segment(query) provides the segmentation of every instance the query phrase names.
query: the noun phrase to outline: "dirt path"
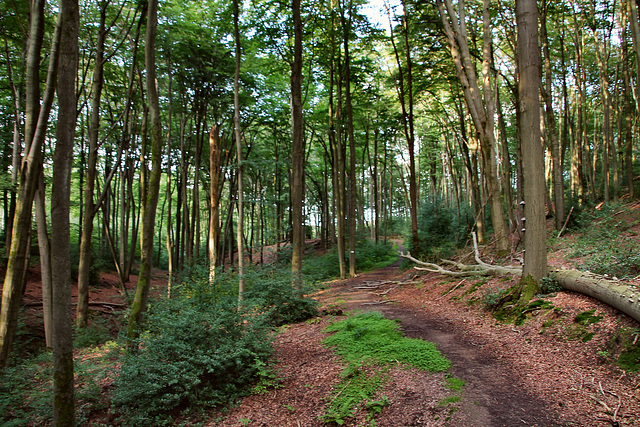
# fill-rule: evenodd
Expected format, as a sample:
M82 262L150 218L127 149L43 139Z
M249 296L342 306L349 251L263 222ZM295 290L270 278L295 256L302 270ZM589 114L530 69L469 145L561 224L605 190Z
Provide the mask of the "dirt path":
M520 327L498 324L476 304L472 307L460 301L462 294L472 291L469 283L448 282L441 276L433 275L414 279L415 272L400 273L397 265L346 280L333 282L316 296L324 309L351 311L381 310L388 318L398 319L405 335L432 341L453 364L448 374L434 374L398 368L390 371L388 381L377 397L386 396L390 403L375 419L377 427L432 426L470 427L513 426L608 426L615 425L640 426L640 386L637 378L598 361L596 354L615 326L630 320L594 300L575 294L562 293L551 300L563 314L561 319L569 323L576 312L596 308L604 317L593 341L587 344L564 338L561 332L544 332L540 326L547 317L542 315ZM322 330L336 318L326 316L313 321L290 326L280 333L275 342L281 388L246 398L238 406L210 425L230 426L301 427L325 426L320 417L325 413L327 402L336 394L343 363L321 343L327 335ZM358 409L352 418L346 420L345 426L369 426L364 409ZM458 393L447 389L445 375L451 375L465 381L464 389ZM484 286L509 286L509 280L498 278ZM610 408L617 408L615 415L605 410L607 402Z
M389 296L389 301L394 299L392 284L383 285L373 291L358 289L359 285L387 281L397 276L398 263L385 269L349 280L332 289L334 301L343 300L348 310L375 310L384 313L386 317L399 320L403 331L407 337L423 339L435 343L440 351L452 362L451 374L466 382L460 403L460 413L453 419L448 420L447 425L487 426L558 426L563 424L556 420L547 402L526 393L509 366L484 349L485 345L483 338L469 333L462 334L454 322L438 313L429 314L428 309L418 311L399 300L387 303L376 294L382 294L391 289L385 296Z

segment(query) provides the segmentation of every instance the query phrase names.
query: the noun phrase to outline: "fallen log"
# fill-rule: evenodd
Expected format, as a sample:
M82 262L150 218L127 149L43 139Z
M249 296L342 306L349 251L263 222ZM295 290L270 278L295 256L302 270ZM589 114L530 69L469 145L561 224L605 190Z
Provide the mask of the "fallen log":
M640 288L636 286L622 283L618 280L615 280L588 272L584 272L576 270L554 270L550 268L549 271L554 271L556 281L565 290L576 292L589 296L614 308L640 322ZM454 266L457 270L448 270L436 264L424 262L412 257L410 253L400 253L401 256L423 267L413 267L418 270L434 272L453 277L484 276L499 276L509 274L517 276L522 276L522 268L512 266L497 266L485 263L480 258L474 233L473 238L476 265L469 265L445 259L441 262Z
M555 277L557 281L564 289L580 293L596 299L626 314L640 323L640 288L588 272L584 272L575 270L555 270Z

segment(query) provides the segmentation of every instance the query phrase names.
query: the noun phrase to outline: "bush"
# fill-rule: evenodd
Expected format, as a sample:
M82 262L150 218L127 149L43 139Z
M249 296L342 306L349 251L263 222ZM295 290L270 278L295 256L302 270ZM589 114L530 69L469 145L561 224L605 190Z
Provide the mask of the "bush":
M198 302L190 304L188 296L151 305L147 317L147 322L150 327L140 338L138 351L132 352L124 358L113 396L115 405L120 408L132 425L151 425L170 424L171 416L190 408L211 407L226 404L248 392L252 383L258 378L258 373L271 354L270 342L267 328L255 317L242 316L233 305L212 305L207 308Z
M284 277L266 277L262 276L257 278L258 280L248 280L245 296L245 304L255 307L266 317L266 321L271 325L278 326L285 324L303 321L308 319L317 315L317 302L310 298L304 296L304 289L298 290L293 290L291 284L290 275L288 280Z
M569 257L578 258L574 263L577 269L586 269L597 274L606 274L612 276L625 277L634 276L640 273L640 245L632 238L623 234L629 228L629 223L613 213L625 213L625 208L619 205L603 205L601 210L584 211L581 215L579 221L584 231L573 245Z
M418 215L419 253L412 246L411 239L407 239L406 247L411 251L414 256L425 257L434 261L438 261L442 258L450 257L458 245L467 239L473 224L474 217L468 208L456 210L450 207L443 201L439 199L425 200L421 205Z

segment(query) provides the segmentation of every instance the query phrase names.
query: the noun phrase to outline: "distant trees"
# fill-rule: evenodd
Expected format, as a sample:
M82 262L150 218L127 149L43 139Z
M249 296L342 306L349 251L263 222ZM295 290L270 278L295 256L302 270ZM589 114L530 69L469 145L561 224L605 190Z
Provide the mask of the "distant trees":
M560 229L573 205L633 199L637 150L639 24L635 2L542 2L540 20L523 23L515 4L445 0L424 3L408 0L387 9L391 38L364 15L366 4L360 0L282 3L266 0L243 6L239 3L106 0L83 3L75 94L77 99L69 190L69 215L71 264L77 267L78 291L77 326L87 326L91 291L98 269L115 268L124 294L128 280L139 272L136 294L132 302L129 337L136 338L147 297L152 266L170 269L172 275L202 263L208 265L212 282L223 268L241 273L245 262L266 262L270 245L279 261L290 260L294 286L300 286L305 239L318 238L323 249L336 249L341 277L357 274L357 240L405 234L418 257L436 256L425 243L432 231L420 227L419 212L434 212L428 223L437 229L442 211L451 213L462 241L472 229L502 256L525 249L525 267L535 265L534 279L544 274L541 261L545 232L543 215L555 215L554 226ZM1 141L0 188L3 192L1 227L8 257L0 313L0 365L6 364L15 331L33 240L42 246L43 274L54 270L45 263L57 253L59 240L53 214L53 170L67 170L66 158L56 160L58 132L63 132L64 100L55 97L61 36L51 17L58 17L58 2L34 0L28 5L1 4L0 29L5 42L0 68ZM537 64L525 65L532 55L522 53L522 27L540 29L540 47L542 76L528 74ZM38 190L38 234L32 233L33 201ZM537 92L542 96L543 114L535 117ZM48 239L52 242L53 256L46 256Z

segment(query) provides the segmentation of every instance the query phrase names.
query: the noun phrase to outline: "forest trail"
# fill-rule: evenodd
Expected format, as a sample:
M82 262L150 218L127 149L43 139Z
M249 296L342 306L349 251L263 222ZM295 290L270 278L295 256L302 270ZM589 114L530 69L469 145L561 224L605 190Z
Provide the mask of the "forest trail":
M461 331L453 320L439 313L430 312L428 305L424 303L422 311L406 304L401 296L394 293L395 289L410 281L411 277L398 277L399 261L391 266L350 279L331 287L330 294L324 302L331 304L341 300L348 311L381 311L388 319L398 319L405 335L411 338L418 338L435 343L437 347L453 364L448 373L466 382L457 410L449 420L441 424L434 422L426 425L493 426L557 426L564 425L556 419L548 402L528 393L513 372L516 368L509 365L486 349L485 338ZM363 289L378 284L374 289ZM411 425L425 425L419 422Z
M475 335L472 328L460 327L468 321L458 315L469 310L458 308L457 312L431 310L430 305L440 306L439 296L430 302L419 303L425 290L413 280L414 271L400 272L400 260L393 265L349 279L330 282L327 288L316 295L323 309L333 313L337 308L347 312L377 310L387 317L400 320L402 330L408 337L425 339L436 344L438 348L453 364L446 375L396 368L392 369L389 379L380 394L389 397L390 404L375 418L376 426L494 426L557 426L584 425L584 421L570 412L560 416L568 396L554 395L552 401L531 391L531 387L522 383L525 370L494 349L505 344L493 341L484 334ZM321 341L328 336L322 330L337 318L326 316L316 321L290 325L276 338L277 368L282 388L245 398L238 406L210 425L229 426L325 426L320 417L325 413L327 401L335 394L343 364ZM466 381L463 390L451 401L452 392L443 387L447 375ZM358 410L354 417L346 420L344 426L368 426L365 411ZM592 426L612 424L593 422ZM433 277L433 281L443 282L442 278ZM538 378L533 381L544 382L546 378Z

